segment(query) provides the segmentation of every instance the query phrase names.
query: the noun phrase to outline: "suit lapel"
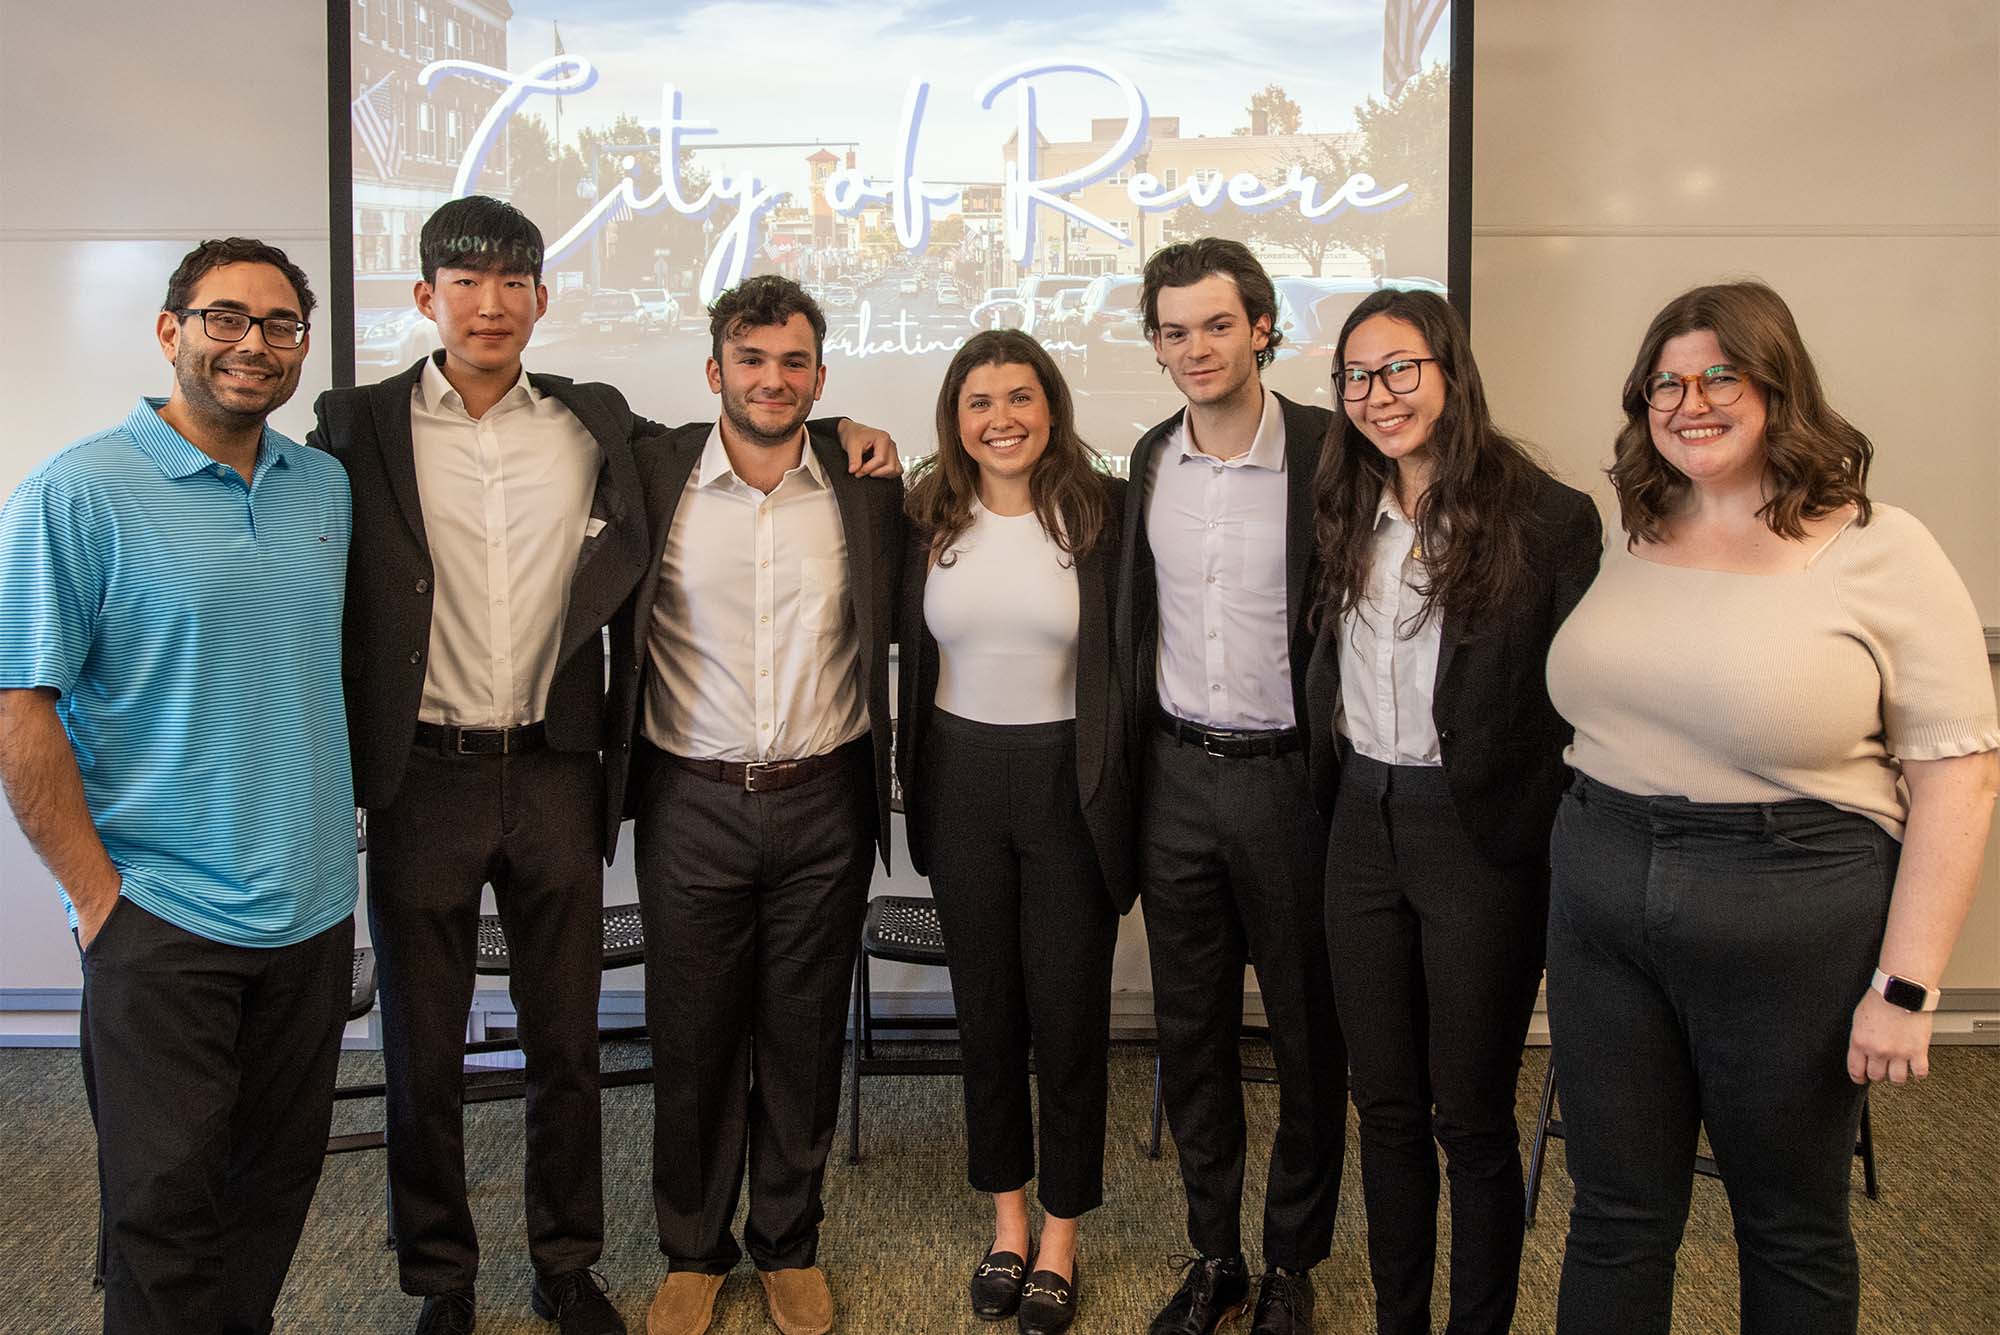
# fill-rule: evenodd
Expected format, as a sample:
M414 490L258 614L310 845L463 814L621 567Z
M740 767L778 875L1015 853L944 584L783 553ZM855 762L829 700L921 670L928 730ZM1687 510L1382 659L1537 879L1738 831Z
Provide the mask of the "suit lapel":
M1313 488L1322 442L1313 434L1311 417L1286 400L1278 396L1286 427L1285 441L1287 486L1286 543L1286 600L1288 635L1297 635L1303 609L1309 605L1313 592L1308 586L1315 542Z
M560 664L610 620L643 571L646 554L646 528L640 506L638 477L626 435L596 395L578 393L574 383L562 377L530 376L535 388L558 399L588 431L599 448L600 465L591 503L590 518L573 577L557 660Z
M427 559L430 555L415 466L411 406L412 395L421 376L423 364L421 360L407 372L380 383L370 392L369 399L375 422L378 447L391 490L416 541Z
M859 641L865 658L872 658L876 609L869 591L875 587L874 573L876 556L871 528L864 506L860 480L848 474L845 454L837 443L809 433L807 446L815 452L835 498L843 530L849 566L850 601L855 611ZM872 660L866 667L872 671Z

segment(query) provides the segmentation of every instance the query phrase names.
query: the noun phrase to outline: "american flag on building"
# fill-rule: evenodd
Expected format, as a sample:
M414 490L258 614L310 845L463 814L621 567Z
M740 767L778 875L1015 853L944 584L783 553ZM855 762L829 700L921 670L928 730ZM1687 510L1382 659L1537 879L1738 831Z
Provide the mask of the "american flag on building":
M1421 55L1441 17L1449 7L1450 0L1386 0L1383 54L1383 88L1385 98L1394 98L1407 82L1421 73Z
M380 176L385 179L393 177L400 169L403 156L402 127L396 115L396 97L390 83L398 76L392 72L361 93L351 105L351 117L354 128Z

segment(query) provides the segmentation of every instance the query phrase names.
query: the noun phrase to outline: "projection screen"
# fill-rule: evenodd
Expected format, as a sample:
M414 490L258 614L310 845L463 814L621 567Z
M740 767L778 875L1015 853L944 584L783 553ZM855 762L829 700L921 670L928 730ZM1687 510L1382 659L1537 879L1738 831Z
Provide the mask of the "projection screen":
M329 0L336 383L370 382L400 372L437 345L434 327L413 308L421 222L442 201L477 192L511 200L544 230L549 308L524 356L530 369L616 383L641 413L669 423L712 418L705 302L751 273L782 272L809 287L828 316L826 408L890 428L909 457L934 449L933 402L949 353L980 327L1023 327L1054 351L1076 394L1081 433L1119 469L1137 435L1180 403L1139 326L1140 273L1149 254L1174 241L1212 234L1244 240L1276 279L1285 343L1265 382L1294 399L1327 404L1331 346L1347 310L1381 284L1432 287L1464 306L1469 208L1470 8L1432 0L1335 0L1306 7L1115 3L729 0L684 5L645 0Z

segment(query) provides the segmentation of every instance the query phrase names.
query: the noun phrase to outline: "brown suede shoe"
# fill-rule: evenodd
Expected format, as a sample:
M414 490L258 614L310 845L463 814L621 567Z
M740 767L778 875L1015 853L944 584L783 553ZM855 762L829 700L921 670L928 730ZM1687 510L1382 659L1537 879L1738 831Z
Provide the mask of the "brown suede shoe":
M715 1298L725 1279L725 1275L711 1275L688 1271L675 1271L668 1274L659 1285L647 1316L647 1335L702 1335L710 1326Z
M811 1267L758 1272L767 1299L767 1308L773 1322L784 1335L826 1335L833 1327L833 1303L823 1272L816 1266Z

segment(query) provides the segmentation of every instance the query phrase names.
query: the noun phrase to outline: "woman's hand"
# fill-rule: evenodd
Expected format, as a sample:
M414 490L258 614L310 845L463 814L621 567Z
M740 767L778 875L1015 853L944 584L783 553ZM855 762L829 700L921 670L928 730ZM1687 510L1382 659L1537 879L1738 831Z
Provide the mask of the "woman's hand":
M1908 1011L1891 1004L1871 987L1855 1008L1847 1057L1848 1075L1857 1085L1886 1079L1897 1084L1928 1076L1928 1050L1932 1029L1933 1014Z

